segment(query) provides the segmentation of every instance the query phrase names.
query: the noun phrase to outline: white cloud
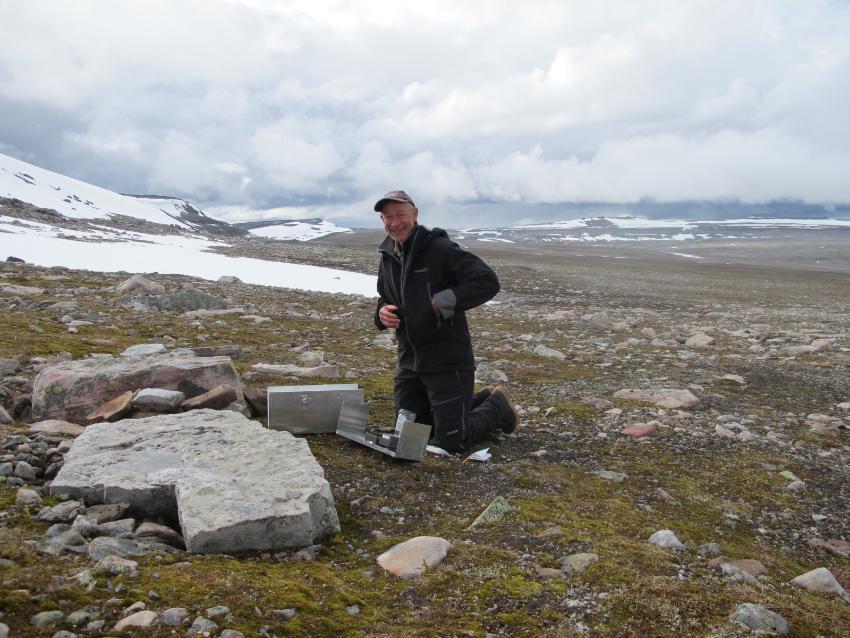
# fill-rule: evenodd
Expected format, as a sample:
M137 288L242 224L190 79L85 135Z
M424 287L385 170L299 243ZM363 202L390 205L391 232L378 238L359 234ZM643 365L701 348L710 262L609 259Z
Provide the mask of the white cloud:
M33 3L26 0L8 0L0 5L0 118L5 104L36 105L65 116L68 128L55 139L54 127L0 124L0 142L22 154L54 146L56 154L27 159L119 191L167 190L215 208L352 211L393 186L416 192L418 202L485 212L488 205L532 203L728 198L755 201L788 198L817 202L850 200L844 180L850 158L850 6L837 0L649 1L635 3L532 0L518 4L495 0L355 3L338 0L152 0L146 3L116 2Z

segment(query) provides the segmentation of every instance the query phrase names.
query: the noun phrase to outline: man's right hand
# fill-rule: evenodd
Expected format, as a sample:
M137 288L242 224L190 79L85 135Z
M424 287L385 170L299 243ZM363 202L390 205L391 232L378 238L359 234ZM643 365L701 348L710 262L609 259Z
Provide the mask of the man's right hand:
M392 329L400 327L400 320L396 313L399 307L392 305L385 305L380 308L378 315L380 320L384 327Z

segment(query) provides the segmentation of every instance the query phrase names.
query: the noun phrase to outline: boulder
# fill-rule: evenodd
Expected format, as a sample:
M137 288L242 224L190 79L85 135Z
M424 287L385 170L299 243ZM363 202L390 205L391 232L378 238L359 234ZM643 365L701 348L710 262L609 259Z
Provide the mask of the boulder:
M128 390L102 405L88 415L87 421L92 423L97 422L111 422L119 420L131 411L135 392Z
M135 410L144 412L167 413L176 411L185 399L185 395L180 391L157 388L144 388L135 393L132 405Z
M413 579L423 574L427 568L434 567L440 564L452 546L450 542L439 537L419 536L408 540L394 546L377 557L377 561L380 566L397 577L408 580Z
M651 403L661 407L673 409L682 408L691 408L699 405L699 399L688 390L680 389L623 389L614 393L613 397L616 399L638 401Z
M116 286L116 291L121 293L126 292L138 291L156 294L160 294L165 292L164 286L141 275L133 275L128 279Z
M148 356L156 354L161 354L167 351L165 345L158 343L148 343L146 344L137 344L129 347L120 353L120 356Z
M62 435L72 437L77 437L86 429L82 426L58 419L50 419L30 425L27 434L37 434L35 433Z
M75 422L83 422L99 408L122 393L143 388L157 388L181 391L188 399L203 394L220 385L226 384L237 388L237 405L245 408L238 373L228 357L197 357L189 350L176 350L169 353L148 356L90 359L63 362L42 370L34 380L33 395L33 415L35 419L63 419Z
M326 364L322 364L314 367L302 367L291 364L283 364L279 365L258 363L251 367L262 374L292 376L300 378L338 378L340 375L338 366Z
M220 385L205 393L184 401L180 406L183 411L206 408L211 409L223 409L232 403L237 400L237 391L233 386L225 385Z
M742 625L754 633L761 635L767 635L784 636L788 634L790 630L788 623L782 616L760 605L748 603L739 605L729 618L730 621Z
M194 410L184 413L92 425L77 439L51 486L51 494L68 494L85 499L87 503L126 502L138 517L179 520L186 549L196 553L225 553L274 550L312 545L319 539L339 532L339 525L329 484L305 441L285 432L269 430L233 411Z

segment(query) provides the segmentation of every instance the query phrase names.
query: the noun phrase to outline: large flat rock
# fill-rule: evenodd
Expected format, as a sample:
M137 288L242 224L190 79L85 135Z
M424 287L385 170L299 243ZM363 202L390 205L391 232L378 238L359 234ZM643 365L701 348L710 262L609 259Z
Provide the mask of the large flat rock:
M238 374L229 357L198 357L192 351L185 349L162 354L108 358L97 358L63 362L42 370L34 380L32 398L32 412L35 420L60 419L83 424L94 411L125 392L146 388L155 388L180 391L188 398L199 396L221 385L230 385L237 390L237 404L244 409L244 399Z
M135 517L162 516L179 521L187 551L198 553L228 553L307 546L340 531L330 487L320 466L310 451L307 442L286 432L269 430L233 411L196 410L191 412L91 425L76 439L51 487L51 494L68 494L85 500L86 504L128 502Z

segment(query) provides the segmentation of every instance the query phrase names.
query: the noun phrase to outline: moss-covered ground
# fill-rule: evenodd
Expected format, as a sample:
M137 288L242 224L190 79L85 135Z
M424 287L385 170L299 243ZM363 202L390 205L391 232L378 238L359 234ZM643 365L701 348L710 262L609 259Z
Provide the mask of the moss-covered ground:
M850 587L850 560L809 547L814 514L826 515L816 534L840 539L850 533L847 430L833 437L812 433L804 422L807 413L835 411L835 403L850 400L846 335L835 317L846 309L850 285L832 278L821 286L816 274L790 276L785 295L764 272L718 268L676 272L676 281L715 295L709 303L691 287L673 300L665 291L671 280L655 265L643 273L611 263L601 275L582 259L557 270L550 255L519 263L501 252L489 255L503 279L503 303L471 312L478 354L508 375L510 388L523 413L519 432L490 442L493 459L485 464L430 456L420 463L398 462L329 434L308 440L332 487L342 528L313 562L296 562L292 552L239 556L151 555L140 560L140 576L101 577L90 592L73 578L92 564L86 556L39 556L34 545L47 526L14 506L16 489L0 484L0 559L0 621L10 626L12 637L52 636L57 628L39 630L29 623L38 611L60 609L68 613L89 604L105 610L107 636L123 607L140 600L154 610L186 606L193 617L216 604L232 610L219 624L251 636L427 636L745 636L726 619L740 602L759 603L782 615L799 637L850 635L850 604L804 591L788 581L814 567L828 567L845 587ZM188 284L271 321L259 323L234 315L194 318L176 313L131 309L132 295L113 292L126 276L4 264L1 283L43 287L46 293L30 298L1 297L0 357L114 354L135 343L166 342L172 347L239 344L245 356L235 364L249 387L327 380L288 380L255 373L254 363L298 363L303 350L320 350L364 389L373 425L391 424L394 352L373 343L372 302L361 298L315 294L235 284L226 286L174 276L152 277L172 290ZM800 358L752 355L730 331L758 323L771 324L761 343L784 330L797 330L801 321L813 331L839 336L832 351ZM414 581L395 580L375 563L376 556L397 542L419 535L443 536L454 544L445 562ZM699 408L681 413L636 402L614 401L615 412L592 408L582 396L610 397L619 388L649 386L691 387L701 400ZM717 542L725 556L761 560L768 572L757 584L735 581L709 569L700 545ZM715 352L681 360L680 325L723 325ZM594 552L601 559L582 573L546 578L536 568L558 567L560 558L575 552ZM759 436L752 444L713 435L721 414L747 423ZM507 498L512 508L501 522L469 530L468 525L497 495ZM649 325L671 341L669 345L614 348ZM658 421L658 437L633 442L617 433L624 424ZM646 539L659 529L672 529L687 546L681 553L656 547ZM601 330L580 316L604 310L628 325ZM783 470L788 468L809 485L804 495L786 492ZM367 261L362 251L338 249L328 266ZM537 342L567 353L565 360L548 359L532 353ZM59 319L65 314L92 322L71 333ZM626 473L622 483L599 478L592 473L602 469ZM173 629L159 626L137 635L170 636ZM615 346L598 347L589 339L609 335ZM712 314L720 302L738 321ZM808 289L812 305L799 305L797 291ZM722 374L740 374L747 383L718 379ZM77 301L77 309L62 310L52 304ZM544 316L558 309L572 312L554 320ZM2 400L8 410L18 391L10 391ZM3 425L3 435L21 428Z

